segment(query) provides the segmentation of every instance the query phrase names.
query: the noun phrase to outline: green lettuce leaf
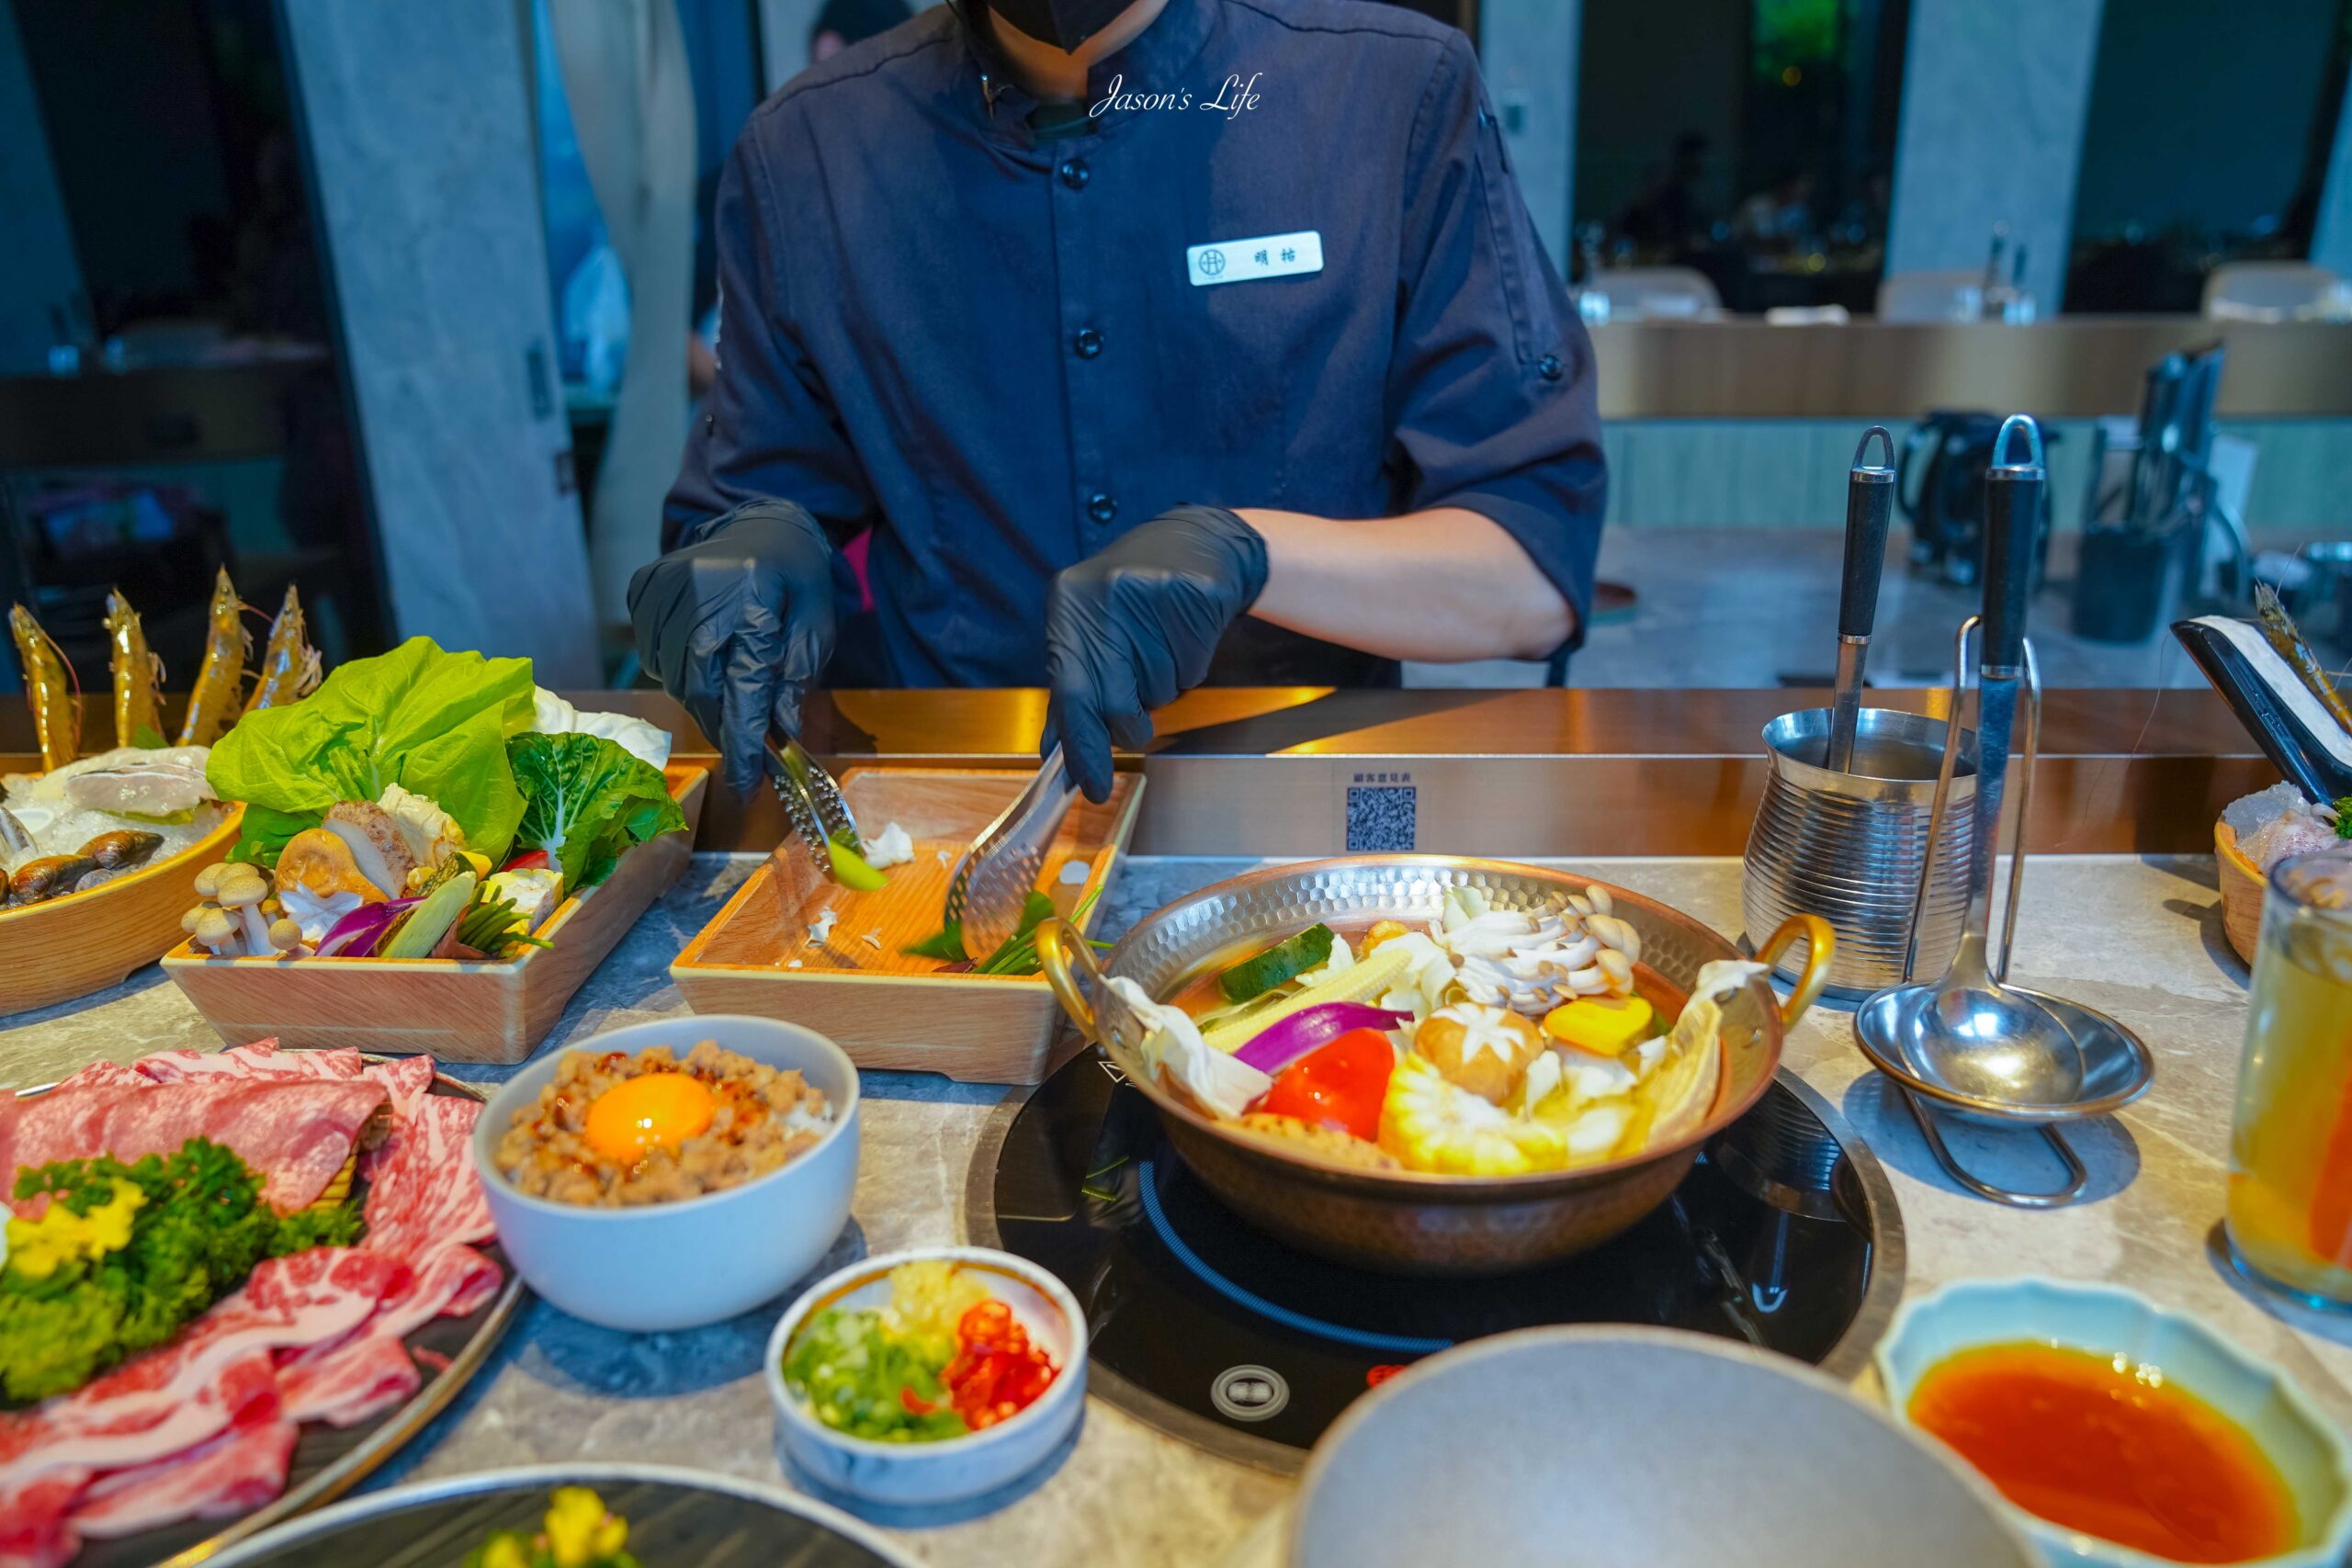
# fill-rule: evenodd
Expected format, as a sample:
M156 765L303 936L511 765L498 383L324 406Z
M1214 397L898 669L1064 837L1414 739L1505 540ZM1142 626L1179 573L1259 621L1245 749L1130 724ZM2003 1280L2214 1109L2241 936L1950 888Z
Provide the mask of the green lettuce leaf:
M662 773L607 739L582 733L549 734L533 732L516 736L507 743L508 760L526 802L515 837L516 845L542 850L561 871L566 892L595 885L610 874L621 853L631 845L685 827L683 812L670 795Z
M206 774L218 795L278 815L256 822L249 811L243 851L275 859L268 830L295 817L311 826L339 801L376 801L391 783L434 800L458 822L470 848L495 860L503 858L523 813L523 798L508 762L505 741L533 722L533 684L530 660L446 652L426 637L413 637L383 656L349 661L336 669L317 691L294 704L247 713L211 750Z

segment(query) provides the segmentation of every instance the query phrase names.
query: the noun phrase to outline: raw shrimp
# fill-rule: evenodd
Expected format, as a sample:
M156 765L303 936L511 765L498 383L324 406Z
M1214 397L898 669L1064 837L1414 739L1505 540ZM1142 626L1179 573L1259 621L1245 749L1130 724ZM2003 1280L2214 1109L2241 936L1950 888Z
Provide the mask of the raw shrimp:
M2312 694L2347 731L2352 731L2352 713L2274 590L2268 583L2256 583L2256 595L2258 625L2266 638Z
M52 771L74 761L77 756L80 724L79 705L69 693L69 677L62 654L25 605L16 604L10 612L10 626L22 670L27 698L32 713L45 771Z
M244 662L250 652L250 635L242 624L242 604L224 568L220 570L207 616L206 654L192 690L178 742L182 746L212 744L239 714Z
M103 623L109 638L117 747L127 748L142 744L141 734L150 738L144 744L158 744L164 739L157 691L163 676L162 660L148 649L140 615L118 590L109 593Z
M247 713L295 701L317 687L323 676L319 652L308 643L306 621L294 584L288 583L281 609L273 622L265 646L253 694L246 706Z

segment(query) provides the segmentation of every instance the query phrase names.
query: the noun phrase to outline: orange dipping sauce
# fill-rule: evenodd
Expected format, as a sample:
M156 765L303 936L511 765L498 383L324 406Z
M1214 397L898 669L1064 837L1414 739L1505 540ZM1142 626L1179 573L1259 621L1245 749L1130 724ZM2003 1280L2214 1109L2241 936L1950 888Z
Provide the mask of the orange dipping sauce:
M1930 1368L1912 1393L1911 1421L1961 1453L2017 1506L2058 1525L2166 1558L2199 1563L2236 1562L2278 1554L2298 1543L2300 1529L2293 1498L2274 1466L2242 1428L2199 1398L2165 1382L2158 1368L2028 1342L1988 1346L1959 1353Z

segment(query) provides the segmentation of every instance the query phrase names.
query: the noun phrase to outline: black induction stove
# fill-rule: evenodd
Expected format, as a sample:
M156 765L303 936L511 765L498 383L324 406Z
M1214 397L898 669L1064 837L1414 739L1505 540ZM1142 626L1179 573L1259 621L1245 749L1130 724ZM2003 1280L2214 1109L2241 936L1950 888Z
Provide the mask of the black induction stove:
M1542 1324L1660 1324L1743 1340L1850 1375L1861 1369L1901 1293L1905 1250L1892 1189L1875 1159L1827 1102L1784 1072L1752 1111L1716 1138L1666 1204L1614 1241L1561 1264L1494 1279L1419 1280L1366 1272L1307 1257L1252 1228L1217 1204L1166 1142L1151 1105L1097 1049L1086 1049L1028 1096L1000 1107L973 1164L967 1192L967 1231L976 1244L1001 1247L1051 1268L1077 1295L1091 1323L1090 1389L1159 1428L1225 1456L1276 1471L1297 1470L1313 1442L1356 1396L1417 1359L1468 1339Z

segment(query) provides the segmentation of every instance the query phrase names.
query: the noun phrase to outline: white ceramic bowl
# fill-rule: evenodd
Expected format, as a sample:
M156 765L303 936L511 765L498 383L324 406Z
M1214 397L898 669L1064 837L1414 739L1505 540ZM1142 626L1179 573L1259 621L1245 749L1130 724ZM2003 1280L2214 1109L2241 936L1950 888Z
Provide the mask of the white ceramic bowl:
M859 1159L859 1079L850 1058L827 1038L798 1025L752 1017L696 1015L610 1030L526 1065L492 1098L479 1120L471 1145L502 1244L528 1285L567 1313L603 1326L638 1332L685 1329L724 1320L777 1297L821 1260L848 1220ZM817 1145L780 1168L732 1188L678 1201L627 1207L591 1207L524 1195L497 1172L493 1154L514 1112L534 1104L569 1051L639 1053L666 1044L681 1055L703 1040L778 1069L797 1068L829 1099L834 1123Z
M1089 1337L1081 1308L1068 1288L1052 1272L1010 1254L969 1246L921 1248L871 1257L829 1276L802 1295L778 1323L768 1342L763 1373L778 1418L778 1431L794 1462L828 1486L874 1502L918 1506L963 1501L1010 1483L1046 1459L1075 1426L1083 1412ZM813 1314L829 1307L863 1308L881 1305L889 1297L888 1273L899 1264L921 1259L948 1259L985 1272L990 1292L1004 1302L1061 1370L1042 1396L1012 1417L968 1436L921 1443L886 1443L841 1433L818 1420L786 1385L781 1371L786 1349Z
M2161 1309L2134 1292L2109 1286L2022 1279L1964 1281L1904 1303L1875 1354L1888 1402L1907 1426L1910 1397L1926 1371L1956 1352L1993 1344L2025 1341L2128 1357L2161 1368L2167 1381L2199 1396L2242 1427L2276 1465L2294 1496L2302 1527L2302 1542L2287 1554L2256 1560L2265 1568L2335 1568L2352 1549L2352 1451L2328 1420L2278 1368L2247 1354L2198 1319ZM2060 1527L2003 1502L2052 1564L2150 1568L2170 1561Z
M1574 1326L1526 1330L1484 1338L1429 1359L1356 1402L1317 1443L1303 1475L1288 1541L1291 1568L1430 1568L1436 1564L1557 1564L1589 1568L2028 1568L2031 1553L1983 1482L1825 1374L1795 1361L1725 1340L1662 1328Z

